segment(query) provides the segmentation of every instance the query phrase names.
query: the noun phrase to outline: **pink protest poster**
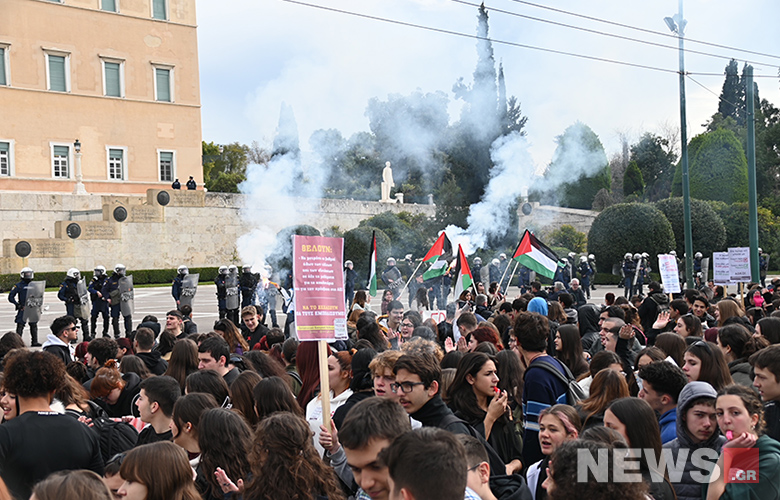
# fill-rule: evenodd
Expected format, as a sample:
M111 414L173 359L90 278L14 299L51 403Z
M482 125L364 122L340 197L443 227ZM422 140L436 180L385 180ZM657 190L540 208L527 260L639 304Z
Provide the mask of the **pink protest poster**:
M296 332L300 341L311 341L320 340L333 341L347 338L343 264L343 239L312 236L302 236L294 235L293 240L293 272L295 320Z

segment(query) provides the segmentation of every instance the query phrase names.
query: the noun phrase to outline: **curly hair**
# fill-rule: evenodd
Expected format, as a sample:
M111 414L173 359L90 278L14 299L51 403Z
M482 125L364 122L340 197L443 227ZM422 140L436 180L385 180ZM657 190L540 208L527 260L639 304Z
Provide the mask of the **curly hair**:
M252 446L250 458L253 477L246 489L244 498L259 500L275 500L280 498L304 500L320 495L332 500L344 500L344 496L338 483L334 470L322 461L313 445L310 427L304 418L288 412L279 412L268 417L259 424Z
M198 444L201 451L200 467L209 486L212 497L221 498L224 494L213 472L218 467L222 467L230 478L245 478L249 476L250 466L248 458L252 432L245 420L235 412L220 408L205 410L201 415L198 427Z
M58 390L66 383L66 371L64 362L53 354L43 351L29 351L18 349L9 354L5 359L4 380L3 384L6 391L14 394L20 398L31 398L47 396Z
M754 430L758 436L762 436L766 423L764 417L764 407L760 399L752 389L738 384L732 384L723 388L718 391L718 399L723 396L733 395L739 397L749 415L757 415L759 418Z

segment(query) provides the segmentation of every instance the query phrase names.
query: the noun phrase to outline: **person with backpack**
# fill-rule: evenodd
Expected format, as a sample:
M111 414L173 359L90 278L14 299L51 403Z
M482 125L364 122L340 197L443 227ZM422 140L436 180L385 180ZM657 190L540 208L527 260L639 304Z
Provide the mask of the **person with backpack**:
M541 411L556 404L577 404L574 400L579 396L569 395L569 385L566 380L573 379L565 366L559 361L546 353L550 330L547 318L539 313L520 312L516 317L513 329L522 363L526 369L524 378L523 397L524 430L522 455L524 464L533 464L544 458L538 439L539 427L538 417Z

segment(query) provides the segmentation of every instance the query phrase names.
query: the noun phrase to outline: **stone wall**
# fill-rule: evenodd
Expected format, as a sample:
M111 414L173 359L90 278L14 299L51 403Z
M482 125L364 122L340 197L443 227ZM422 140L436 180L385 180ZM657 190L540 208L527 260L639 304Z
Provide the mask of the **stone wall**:
M521 232L527 228L541 235L547 234L563 225L570 225L579 231L588 234L591 226L598 213L594 211L541 205L537 202L531 203L532 211L528 216L519 211L519 224Z
M183 262L191 267L214 266L237 261L236 240L251 229L245 218L258 221L271 232L275 233L291 224L308 224L322 231L334 227L344 231L356 227L361 220L389 210L397 213L403 211L433 216L436 208L431 205L401 204L327 199L290 199L286 206L244 207L244 195L150 189L145 196L116 196L52 194L0 193L0 239L3 243L0 258L0 274L17 273L23 266L29 266L40 272L64 270L68 268L91 269L100 264L110 269L119 261L131 269L150 269L175 267ZM26 258L20 257L16 249L25 246L25 241L31 250ZM298 215L289 217L293 208Z

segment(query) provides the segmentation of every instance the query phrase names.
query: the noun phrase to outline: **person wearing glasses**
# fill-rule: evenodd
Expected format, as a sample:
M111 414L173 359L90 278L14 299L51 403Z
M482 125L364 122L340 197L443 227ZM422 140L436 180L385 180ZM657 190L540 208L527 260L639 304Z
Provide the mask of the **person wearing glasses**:
M52 323L50 327L52 333L47 336L47 340L43 345L42 349L56 356L64 362L66 366L73 361L73 357L75 353L75 346L71 347L73 342L77 341L78 332L79 328L76 324L76 318L67 315L56 318Z

